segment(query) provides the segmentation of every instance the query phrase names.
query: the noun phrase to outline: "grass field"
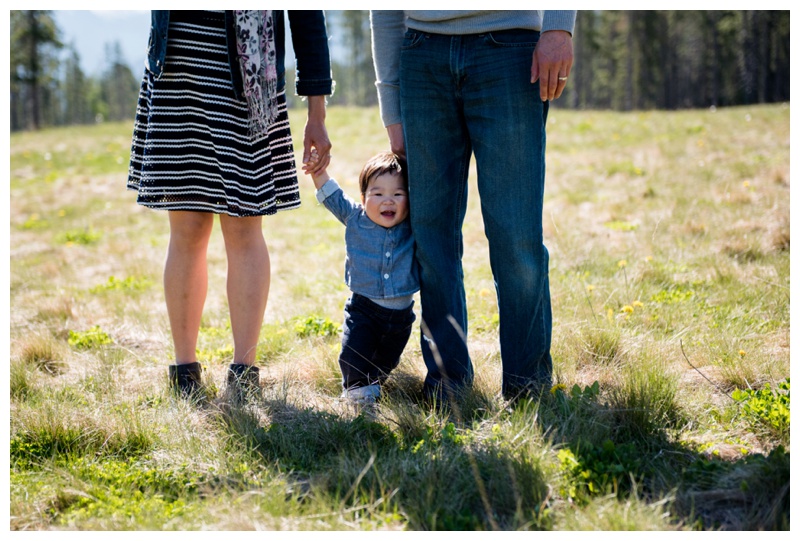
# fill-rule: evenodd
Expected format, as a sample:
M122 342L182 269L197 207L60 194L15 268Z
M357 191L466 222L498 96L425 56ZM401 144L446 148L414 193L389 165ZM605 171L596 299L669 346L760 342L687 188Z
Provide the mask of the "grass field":
M224 372L233 352L225 298L226 261L218 225L209 247L209 292L198 348L211 398L205 406L191 405L169 394L165 371L173 356L161 282L168 232L167 215L140 207L124 188L132 125L118 123L11 135L10 146L10 530L434 530L598 530L789 529L790 222L789 105L696 111L622 113L552 110L549 122L545 221L554 317L554 388L539 401L509 406L501 399L497 309L473 168L470 204L464 229L470 348L476 369L475 390L451 408L435 410L420 398L424 373L417 326L374 418L353 411L339 400L338 352L342 305L349 294L343 282L344 228L315 201L310 177L301 178L303 208L264 219L272 263L272 286L258 353L264 400L239 409L222 403ZM354 196L362 161L387 145L376 109L331 108L327 119L335 156L329 172ZM302 134L303 113L293 112L294 135Z

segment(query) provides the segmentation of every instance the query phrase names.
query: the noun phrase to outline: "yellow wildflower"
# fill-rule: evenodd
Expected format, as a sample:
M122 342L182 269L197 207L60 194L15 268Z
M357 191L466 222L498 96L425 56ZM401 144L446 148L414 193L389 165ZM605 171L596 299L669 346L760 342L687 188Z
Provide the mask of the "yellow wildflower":
M634 301L632 303L633 308L634 307L642 307L644 306L642 302L638 300Z
M631 305L624 305L621 310L622 312L630 314L631 313L635 310L634 309Z
M739 355L742 357L743 357L747 354L746 353L744 350L740 349L739 351Z
M627 266L627 261L623 259L623 260L618 261L618 263L617 264L619 268L623 268Z

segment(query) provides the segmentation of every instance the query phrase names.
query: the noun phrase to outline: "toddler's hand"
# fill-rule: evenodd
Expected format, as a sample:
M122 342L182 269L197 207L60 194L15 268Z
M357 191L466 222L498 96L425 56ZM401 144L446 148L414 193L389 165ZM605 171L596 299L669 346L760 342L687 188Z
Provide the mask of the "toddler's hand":
M314 168L319 161L319 155L317 149L312 149L307 162L303 164L302 168L305 174L310 174L310 170Z
M307 162L303 164L303 170L306 175L311 174L311 175L316 187L318 188L330 178L325 167L315 173L312 172L320 161L319 155L316 149L312 149Z

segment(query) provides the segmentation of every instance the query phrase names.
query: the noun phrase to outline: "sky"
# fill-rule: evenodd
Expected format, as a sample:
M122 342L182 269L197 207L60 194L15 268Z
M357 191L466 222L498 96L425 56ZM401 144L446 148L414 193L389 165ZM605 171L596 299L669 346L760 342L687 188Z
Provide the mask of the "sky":
M105 68L105 45L119 41L124 57L135 75L139 76L143 72L150 24L150 10L124 10L111 11L89 10L55 10L53 14L57 25L62 32L61 38L64 43L74 45L81 59L81 66L84 72L90 75L99 75Z
M61 31L61 38L65 45L72 43L80 56L82 70L88 75L100 75L106 67L105 54L105 45L119 41L123 54L134 75L138 77L143 73L150 25L150 10L117 10L113 11L89 10L54 10L53 14L57 25ZM331 35L332 56L336 54L337 45L341 37ZM293 55L290 43L287 43L287 65L293 65ZM287 42L290 36L287 27ZM329 25L329 34L333 30Z

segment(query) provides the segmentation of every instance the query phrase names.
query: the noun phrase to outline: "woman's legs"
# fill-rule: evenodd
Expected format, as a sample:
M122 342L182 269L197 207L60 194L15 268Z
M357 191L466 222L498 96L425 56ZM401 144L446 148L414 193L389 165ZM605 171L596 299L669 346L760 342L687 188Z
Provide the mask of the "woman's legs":
M208 243L213 225L213 214L199 212L177 211L169 211L170 239L164 273L164 286L167 309L174 343L176 364L196 363L196 346L208 284L207 263L206 259Z
M268 297L270 281L270 263L268 250L261 228L262 218L258 216L252 217L233 217L226 215L219 215L228 259L227 286L228 299L234 343L234 364L252 365L256 357L256 349Z
M214 219L214 214L199 212L169 211L170 239L164 273L165 296L175 350L176 365L170 367L170 378L177 387L191 391L199 385L200 369L196 357L197 340L208 286L207 249ZM257 368L249 368L255 361L257 344L269 292L270 274L269 256L261 229L261 217L236 218L221 214L220 219L228 260L227 290L234 343L234 356L232 369L246 367L252 374L247 375L248 381L252 379L257 387ZM246 374L238 369L233 372L236 381Z

